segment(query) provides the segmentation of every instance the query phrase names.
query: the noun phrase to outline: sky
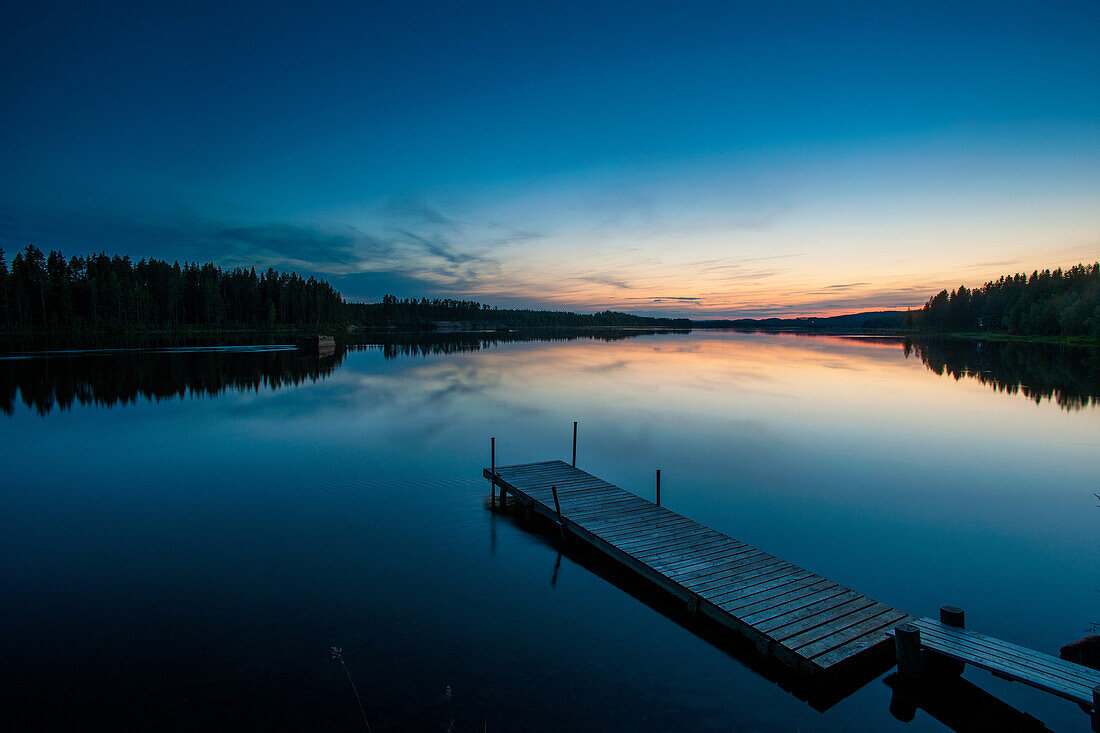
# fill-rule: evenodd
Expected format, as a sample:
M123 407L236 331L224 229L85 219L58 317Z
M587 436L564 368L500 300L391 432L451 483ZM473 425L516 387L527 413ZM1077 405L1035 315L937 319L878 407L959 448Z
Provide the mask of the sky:
M939 289L976 285L1001 275L1100 260L1100 2L643 3L634 2L301 3L19 3L7 7L0 34L0 244L9 258L28 243L72 255L96 252L296 271L329 279L350 301L377 301L384 295L475 299L496 305L710 317L826 314L918 307Z

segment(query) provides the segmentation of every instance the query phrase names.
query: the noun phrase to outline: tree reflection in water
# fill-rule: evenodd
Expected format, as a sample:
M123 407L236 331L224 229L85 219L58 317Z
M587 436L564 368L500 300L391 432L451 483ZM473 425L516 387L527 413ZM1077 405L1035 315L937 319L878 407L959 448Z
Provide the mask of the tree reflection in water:
M411 358L472 352L510 342L591 339L613 341L660 332L648 330L598 330L546 329L539 332L369 335L338 342L334 355L320 358L307 356L286 345L167 346L163 343L140 343L123 349L87 343L88 349L67 351L47 350L16 352L0 357L0 410L11 415L18 400L42 415L77 404L110 407L135 403L139 399L155 401L201 395L218 395L232 389L241 392L280 388L325 379L340 367L349 351L380 350L385 359ZM976 380L1008 395L1021 394L1038 403L1048 399L1067 410L1077 410L1100 403L1100 348L956 339L906 339L901 344L905 357L916 356L935 374Z
M339 368L349 351L380 349L385 359L426 356L476 351L504 342L583 339L618 340L657 332L649 330L615 330L581 331L549 328L535 333L396 334L360 337L353 341L339 340L334 354L320 358L306 355L287 345L168 346L158 342L96 344L88 342L83 350L31 350L0 356L0 409L10 416L19 400L43 416L56 409L65 410L75 404L108 407L131 404L140 399L155 401L205 395L218 395L232 389L241 392L283 388L326 378ZM41 348L50 344L18 344L23 348Z
M947 374L958 380L965 377L975 379L1000 392L1013 395L1020 393L1038 404L1047 398L1066 410L1076 410L1095 405L1100 401L1100 348L1033 343L949 339L905 340L903 345L906 356L914 353L930 370L939 375Z

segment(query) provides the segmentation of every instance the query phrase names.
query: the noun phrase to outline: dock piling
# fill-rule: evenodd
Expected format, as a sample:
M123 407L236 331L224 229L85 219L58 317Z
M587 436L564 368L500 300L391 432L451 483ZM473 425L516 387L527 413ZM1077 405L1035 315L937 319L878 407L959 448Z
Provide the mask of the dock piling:
M491 508L495 508L496 484L495 455L495 437L491 437L491 472L492 478L490 479L491 483Z
M942 606L940 610L940 621L946 625L961 629L965 627L965 615L963 610L959 608L951 606Z
M921 653L920 630L914 625L909 623L898 624L895 630L895 644L898 672L901 677L910 681L916 680L920 676Z
M965 629L965 615L962 609L952 606L941 606L940 611L940 620L944 625L961 629ZM940 657L936 661L937 671L945 675L956 676L961 675L965 668L965 662Z
M1092 730L1096 733L1100 733L1100 685L1093 688Z
M578 424L576 420L573 423L573 431L572 454L572 467L575 468L576 466L577 438L577 428Z
M553 496L559 529L562 536L564 539L564 522L557 489L555 484L551 489Z
M661 505L661 470L656 468L656 505L659 506Z

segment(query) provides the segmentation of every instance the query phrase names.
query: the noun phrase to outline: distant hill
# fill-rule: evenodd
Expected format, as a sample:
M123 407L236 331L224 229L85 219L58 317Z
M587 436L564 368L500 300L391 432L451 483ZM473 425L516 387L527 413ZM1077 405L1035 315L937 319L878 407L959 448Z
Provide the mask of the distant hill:
M691 324L693 328L712 329L722 328L772 330L853 330L876 329L894 329L903 328L907 311L875 311L828 317L814 317L714 320L693 320Z

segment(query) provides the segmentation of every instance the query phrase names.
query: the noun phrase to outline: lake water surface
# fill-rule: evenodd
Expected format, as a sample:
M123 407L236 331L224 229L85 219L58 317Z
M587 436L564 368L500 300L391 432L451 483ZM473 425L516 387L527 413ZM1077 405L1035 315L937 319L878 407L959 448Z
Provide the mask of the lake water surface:
M877 678L823 712L582 565L518 519L487 512L489 436L496 436L499 465L569 457L573 420L579 421L578 467L648 498L659 467L665 506L909 613L934 616L943 603L963 607L972 628L1053 654L1100 623L1100 408L1100 357L1084 349L962 342L907 345L893 340L695 331L614 339L529 340L464 337L428 344L355 347L319 361L280 347L133 350L11 355L0 360L0 579L5 729L360 730L363 724L346 676L327 650L340 645L374 730L521 730L695 731L946 730L924 711L906 724L890 713L891 689ZM1087 730L1089 720L1074 704L969 670L967 679L1055 730Z

